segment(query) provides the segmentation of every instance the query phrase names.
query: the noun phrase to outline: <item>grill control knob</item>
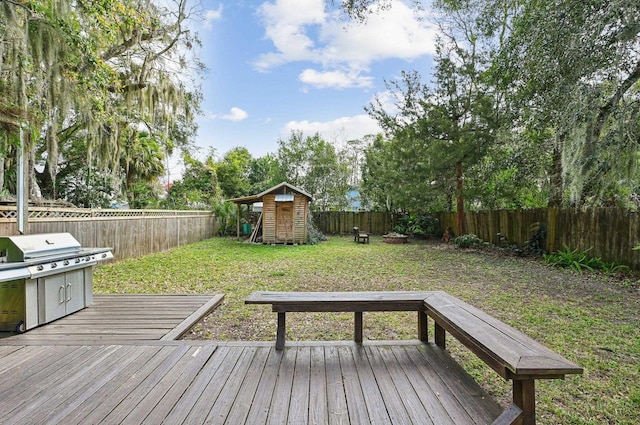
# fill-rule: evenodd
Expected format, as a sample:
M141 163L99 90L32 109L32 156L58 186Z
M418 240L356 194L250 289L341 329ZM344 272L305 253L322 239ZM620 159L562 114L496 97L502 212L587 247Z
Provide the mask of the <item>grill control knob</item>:
M57 267L57 263L53 262L52 264L51 262L51 268L53 269Z
M68 260L64 260L63 265L65 265L65 266L69 265L69 261Z
M37 269L38 271L42 271L44 268L44 266L40 264L41 265L37 265Z
M81 259L77 257L75 259L75 263L80 263Z

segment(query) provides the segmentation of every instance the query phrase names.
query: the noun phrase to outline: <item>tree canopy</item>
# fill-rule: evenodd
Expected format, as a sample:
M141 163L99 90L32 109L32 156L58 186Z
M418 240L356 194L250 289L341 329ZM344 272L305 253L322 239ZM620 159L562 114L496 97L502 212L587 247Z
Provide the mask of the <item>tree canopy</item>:
M385 129L388 142L377 141L368 151L363 188L383 206L412 210L450 208L453 192L459 198L455 210L462 211L461 195L472 208L515 208L546 206L621 206L637 208L639 184L640 99L638 95L640 87L640 6L633 2L571 1L437 0L434 4L441 35L434 73L429 84L415 71L405 73L400 80L387 83L396 100L396 110L390 113L381 101L374 102L367 110ZM349 2L349 7L363 14L384 12L370 7L370 2ZM403 187L402 194L388 194L380 200L380 188ZM419 182L402 182L403 174L418 176ZM454 169L458 170L454 180L449 177Z
M26 129L31 168L31 193L55 199L60 195L60 185L66 181L57 174L64 169L70 171L95 169L112 178L114 192L123 195L130 191L132 179L148 180L151 166L155 174L164 173L163 158L176 148L186 146L195 129L193 118L199 107L200 97L197 74L202 65L191 52L199 40L187 27L192 11L188 9L186 0L164 2L124 0L106 0L88 2L58 1L0 2L0 58L0 148L5 155L0 164L0 186L4 187L4 170L14 166L12 159L20 127ZM156 152L144 159L139 156L153 141ZM85 150L79 159L76 154L81 146Z
M66 200L80 206L106 206L115 199L126 200L134 207L217 208L226 199L258 193L285 180L313 194L315 209L348 209L347 191L357 190L365 207L393 211L456 211L461 215L467 209L561 206L621 206L638 209L640 201L640 3L623 0L460 0L408 1L416 8L432 8L432 18L440 31L433 70L406 70L399 78L386 81L387 92L363 108L384 128L384 134L366 136L339 146L320 137L295 131L279 142L277 151L256 159L242 146L219 155L213 149L200 161L191 141L197 129L194 120L200 105L198 38L189 28L189 22L200 11L189 6L187 0L1 1L0 5L0 197L15 193L16 151L21 129L26 136L32 196ZM348 19L365 20L372 13L385 14L394 0L325 0L341 8ZM168 155L180 150L186 169L161 202L160 178L166 175ZM382 97L389 94L395 101L392 109Z

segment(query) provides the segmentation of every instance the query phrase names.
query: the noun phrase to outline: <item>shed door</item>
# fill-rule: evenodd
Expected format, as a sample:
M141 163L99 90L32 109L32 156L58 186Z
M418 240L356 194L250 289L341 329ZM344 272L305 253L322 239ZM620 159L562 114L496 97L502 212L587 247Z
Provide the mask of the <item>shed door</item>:
M276 240L285 242L289 241L293 241L293 202L276 202Z

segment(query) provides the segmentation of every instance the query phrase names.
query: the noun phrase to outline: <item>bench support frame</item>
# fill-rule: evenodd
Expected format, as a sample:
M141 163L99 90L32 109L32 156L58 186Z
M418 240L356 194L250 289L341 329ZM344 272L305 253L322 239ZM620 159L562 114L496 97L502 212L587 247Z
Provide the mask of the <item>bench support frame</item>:
M278 311L276 342L276 349L280 350L284 349L286 340L286 311ZM428 342L428 315L423 311L417 311L418 339L424 342ZM354 314L354 342L361 344L363 343L363 311L356 311Z

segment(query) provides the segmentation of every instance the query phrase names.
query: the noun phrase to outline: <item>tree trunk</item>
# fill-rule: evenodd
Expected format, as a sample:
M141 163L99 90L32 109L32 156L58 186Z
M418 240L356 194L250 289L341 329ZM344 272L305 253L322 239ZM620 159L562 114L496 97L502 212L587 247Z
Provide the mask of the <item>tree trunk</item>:
M556 142L553 147L552 158L552 165L550 183L550 195L548 205L550 207L560 207L563 202L563 195L564 189L563 180L562 153L566 137L564 133L556 135Z
M3 133L5 134L0 134L0 190L0 195L5 188L5 158L7 158L7 154L9 150L8 141L8 133Z
M456 177L457 207L456 211L457 227L458 236L466 234L466 230L464 212L464 205L463 190L464 186L463 181L463 171L462 162L458 161L455 165Z

